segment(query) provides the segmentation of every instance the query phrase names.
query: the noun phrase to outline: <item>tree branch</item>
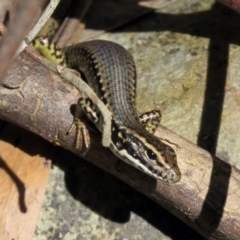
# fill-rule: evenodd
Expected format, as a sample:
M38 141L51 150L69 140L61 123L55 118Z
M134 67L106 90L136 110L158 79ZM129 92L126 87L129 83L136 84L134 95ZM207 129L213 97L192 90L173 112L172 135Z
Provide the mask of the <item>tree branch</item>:
M107 148L102 147L100 133L96 130L89 130L89 137L91 144L89 152L83 157L91 162L114 175L146 195L181 219L183 221L207 238L214 239L221 239L236 240L240 238L240 172L228 164L217 158L212 156L207 152L161 126L155 134L173 147L177 154L178 159L178 163L182 173L182 178L180 182L176 184L170 184L158 181L153 179L134 168L117 159ZM5 82L5 87L0 88L0 118L9 121L33 132L41 136L49 141L60 145L81 156L81 152L73 148L75 135L73 130L71 134L65 135L72 122L71 106L75 104L80 96L79 92L69 84L40 64L24 51L17 59L9 72Z

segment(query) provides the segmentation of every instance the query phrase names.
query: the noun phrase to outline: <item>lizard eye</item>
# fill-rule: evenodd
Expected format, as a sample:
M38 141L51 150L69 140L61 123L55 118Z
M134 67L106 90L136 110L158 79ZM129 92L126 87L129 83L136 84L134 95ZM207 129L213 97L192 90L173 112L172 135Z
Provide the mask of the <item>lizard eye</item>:
M115 144L118 149L119 150L123 148L123 140L119 138L117 142Z
M148 149L145 151L148 158L153 161L157 161L157 156L152 150Z

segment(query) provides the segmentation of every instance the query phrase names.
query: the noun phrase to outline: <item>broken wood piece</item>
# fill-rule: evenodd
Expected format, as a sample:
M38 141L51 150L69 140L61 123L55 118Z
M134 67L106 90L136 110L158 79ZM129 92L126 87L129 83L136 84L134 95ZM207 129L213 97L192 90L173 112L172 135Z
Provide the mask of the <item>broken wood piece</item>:
M46 189L51 165L45 167L43 160L51 159L55 150L53 146L39 137L25 130L10 124L6 124L0 134L0 147L1 151L0 164L0 193L1 197L0 206L0 235L2 240L13 239L20 239L31 240L33 239L38 218L40 212ZM34 144L29 144L30 141Z

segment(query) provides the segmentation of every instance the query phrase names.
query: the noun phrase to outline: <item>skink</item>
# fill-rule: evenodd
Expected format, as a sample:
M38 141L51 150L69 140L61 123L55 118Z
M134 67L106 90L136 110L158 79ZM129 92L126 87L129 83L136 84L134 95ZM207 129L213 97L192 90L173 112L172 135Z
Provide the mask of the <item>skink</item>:
M111 140L110 148L114 154L127 163L132 165L156 179L174 183L179 181L181 177L181 173L177 164L177 157L172 147L164 143L158 138L152 134L155 130L156 124L155 118L160 115L160 111L155 111L139 116L135 104L136 80L136 68L131 54L123 47L115 43L102 40L96 40L85 42L65 48L61 50L44 38L37 39L39 40L34 40L33 45L37 48L46 47L50 53L48 58L53 61L59 63L64 64L81 72L84 76L85 80L112 113ZM85 99L81 99L80 104L83 111L89 115L87 109L91 108L91 104L87 104ZM97 116L94 120L90 115L91 120L95 122L96 126L101 130L101 124Z

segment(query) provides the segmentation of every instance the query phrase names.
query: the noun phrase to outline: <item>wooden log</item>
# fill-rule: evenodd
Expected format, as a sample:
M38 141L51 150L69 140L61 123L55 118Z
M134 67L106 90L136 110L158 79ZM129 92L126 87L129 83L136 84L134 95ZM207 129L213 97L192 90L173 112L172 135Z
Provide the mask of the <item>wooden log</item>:
M101 142L101 136L99 132L92 127L89 131L89 137L91 145L90 150L84 157L86 159L119 178L147 196L171 212L208 239L222 239L235 240L240 239L240 174L238 170L227 163L209 154L209 153L163 127L159 127L156 135L173 147L177 153L178 163L182 173L182 178L180 182L176 184L170 184L157 181L119 160L112 154L110 150L102 147ZM66 133L72 121L73 106L77 101L80 96L77 90L64 82L56 75L51 72L36 61L24 51L17 59L12 67L9 71L5 83L5 87L0 88L0 118L11 122L20 126L41 136L49 141L60 145L81 156L80 151L74 149L74 141L75 135L73 130L68 136Z

